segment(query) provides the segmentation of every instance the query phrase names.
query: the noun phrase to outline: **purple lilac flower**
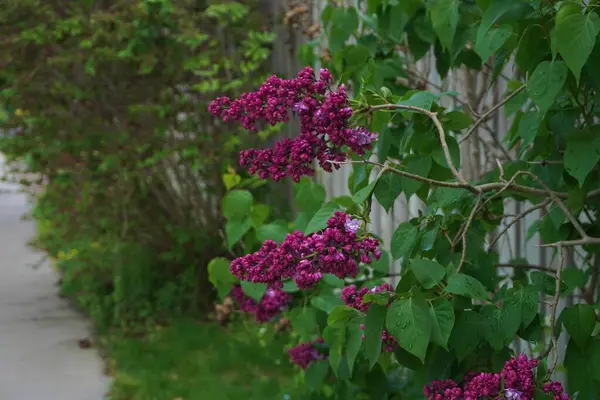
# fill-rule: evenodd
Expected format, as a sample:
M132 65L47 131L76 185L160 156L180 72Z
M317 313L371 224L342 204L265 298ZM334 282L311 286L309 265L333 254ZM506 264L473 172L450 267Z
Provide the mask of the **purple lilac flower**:
M432 381L429 385L424 385L423 391L428 400L461 400L463 393L462 389L458 386L456 382L450 379L445 380L436 380Z
M506 400L521 400L521 392L520 392L515 389L506 389L505 392L505 396Z
M553 395L553 400L570 400L570 396L566 393L565 394L561 383L556 381L552 381L544 384L543 389L544 393Z
M501 377L500 374L484 373L480 373L471 379L464 387L464 400L479 400L482 398L495 398L499 396L500 390Z
M288 353L292 362L304 370L314 361L327 359L327 356L319 352L315 346L316 343L322 343L325 341L321 338L316 340L316 341L298 344L298 345L292 348L288 349Z
M516 358L512 358L506 362L501 374L504 381L504 388L518 390L521 394L520 400L530 400L533 398L535 389L535 382L533 370L538 366L538 360L528 360L527 355L521 354Z
M236 284L232 289L230 294L233 298L242 312L255 315L255 318L258 323L264 323L268 322L283 311L291 300L291 296L282 290L269 288L258 303L253 298L246 296L241 286Z
M323 274L333 274L342 279L348 276L355 276L358 272L358 262L370 264L373 258L378 260L382 253L378 248L379 243L376 239L368 238L357 239L356 233L346 231L345 224L348 217L345 213L337 211L327 222L327 227L323 230L312 234L306 235L298 231L288 235L279 246L273 241L265 241L259 251L233 260L230 266L230 272L241 280L253 282L266 283L273 288L282 288L283 280L291 278L301 290L313 287L322 278Z
M453 380L435 381L424 387L425 396L430 400L498 400L502 399L509 400L534 400L535 384L533 373L538 364L537 360L530 360L523 354L506 362L504 367L500 374L470 372L465 375L462 382L463 390ZM565 393L560 383L552 381L543 385L543 391L547 394L553 394L553 400L570 400L569 394ZM505 389L500 391L502 382Z
M288 176L297 181L304 175L311 175L315 172L312 165L315 158L322 168L329 172L340 167L336 162L344 162L347 156L341 147L347 146L355 153L362 155L370 146L377 136L364 129L352 129L348 127L352 111L343 85L336 91L329 90L328 86L333 80L330 71L321 68L319 80L315 79L313 68L307 67L300 72L296 78L285 80L272 75L256 92L242 94L239 99L232 100L227 97L219 97L210 103L208 111L224 121L237 121L246 129L253 131L257 129L257 123L262 121L272 125L289 120L290 108L300 119L300 135L293 139L286 138L278 142L270 149L250 149L240 152L240 165L248 168L250 174L256 174L263 179L271 178L276 181Z
M356 233L359 229L361 225L361 221L357 219L353 219L349 217L348 216L346 220L345 227L346 231L354 233Z

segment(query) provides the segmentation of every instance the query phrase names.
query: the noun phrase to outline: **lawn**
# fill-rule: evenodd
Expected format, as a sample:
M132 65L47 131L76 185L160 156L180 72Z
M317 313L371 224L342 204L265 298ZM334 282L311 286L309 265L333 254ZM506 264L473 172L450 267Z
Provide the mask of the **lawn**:
M236 324L225 328L215 324L200 323L189 319L175 321L167 327L158 328L142 338L128 338L115 333L107 339L105 344L109 355L111 369L114 375L114 383L110 399L115 400L186 400L283 399L294 393L294 378L297 373L288 362L284 348L285 338L269 331L257 342L257 327Z

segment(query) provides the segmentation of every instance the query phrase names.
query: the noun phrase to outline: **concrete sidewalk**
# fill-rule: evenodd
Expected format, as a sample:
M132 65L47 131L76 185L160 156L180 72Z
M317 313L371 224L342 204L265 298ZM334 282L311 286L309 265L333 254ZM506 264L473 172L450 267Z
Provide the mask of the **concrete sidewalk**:
M90 327L87 321L64 300L58 297L56 284L57 276L46 261L37 269L32 268L44 255L27 248L26 243L34 234L34 222L20 221L20 217L29 210L26 196L17 192L17 187L0 182L0 400L102 400L109 389L109 380L103 373L103 362L95 349L79 349L78 340L90 336ZM0 168L4 158L0 153Z

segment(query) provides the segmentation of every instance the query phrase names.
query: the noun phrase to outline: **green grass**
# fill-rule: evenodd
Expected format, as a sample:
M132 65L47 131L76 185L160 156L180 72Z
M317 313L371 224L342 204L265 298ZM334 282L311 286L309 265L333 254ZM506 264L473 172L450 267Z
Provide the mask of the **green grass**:
M257 341L257 327L235 324L226 328L213 324L201 323L187 319L173 322L170 326L158 329L140 338L129 338L113 334L106 343L114 377L114 383L110 399L115 400L192 400L283 399L285 394L293 394L293 380L297 372L289 363L283 348L286 339L269 332L261 341Z

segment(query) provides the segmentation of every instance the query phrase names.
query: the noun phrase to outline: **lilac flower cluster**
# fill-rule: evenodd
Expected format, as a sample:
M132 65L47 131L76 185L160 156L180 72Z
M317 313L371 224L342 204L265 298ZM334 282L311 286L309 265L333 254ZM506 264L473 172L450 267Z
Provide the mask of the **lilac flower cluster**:
M539 361L529 359L523 354L506 362L504 367L500 373L477 373L471 372L466 374L462 383L462 387L453 380L434 381L424 387L424 394L428 400L533 400L536 386L533 370L537 367ZM570 400L569 394L564 393L562 386L559 382L550 382L543 385L543 391L548 394L552 393L555 400Z
M511 358L505 365L501 373L505 387L518 390L521 394L521 398L524 400L533 398L535 390L535 379L533 371L538 365L538 361L534 359L530 361L523 353L516 358Z
M324 339L320 338L315 341L311 342L302 343L292 348L288 349L288 353L292 362L301 368L306 370L309 365L314 361L327 359L326 355L318 351L315 344L320 343L324 343Z
M379 242L375 239L366 237L358 238L356 232L346 226L353 220L347 214L337 211L327 222L327 227L323 230L312 234L306 235L298 231L288 235L279 246L273 241L267 239L259 251L233 260L230 266L230 272L241 280L253 282L266 283L273 288L281 288L284 280L290 278L297 284L300 289L309 289L319 282L324 274L329 273L341 278L349 276L355 276L358 272L358 262L370 264L373 258L378 260L382 253L378 248Z
M463 392L456 382L450 379L445 380L436 380L432 382L424 387L424 393L428 400L455 400L462 399Z
M284 310L291 300L291 296L282 290L270 288L267 290L259 302L246 295L240 285L237 285L232 288L230 294L233 298L242 312L255 315L256 322L260 324L268 322L278 315Z
M210 103L209 111L224 121L237 121L246 129L253 131L257 129L257 123L263 121L272 125L290 120L290 109L300 118L300 135L293 139L286 138L278 142L270 149L250 149L242 151L240 155L240 165L248 168L251 174L256 174L263 179L270 178L277 181L289 175L297 182L303 175L312 175L314 171L312 164L316 158L322 168L330 172L332 167L338 169L339 165L330 162L343 162L347 157L341 147L346 146L352 151L361 155L370 148L377 135L362 128L355 129L349 127L349 120L353 110L349 107L348 98L343 85L333 92L329 87L333 80L331 73L325 69L320 69L320 78L316 80L313 68L307 67L300 72L296 78L285 80L272 75L257 91L243 94L239 99L232 100L227 97L219 97Z
M496 399L499 395L500 390L501 378L499 374L485 373L480 373L467 382L464 388L464 392L463 394L464 400L478 400L484 398Z
M356 285L350 285L343 288L341 294L341 298L345 305L349 306L362 312L367 312L371 304L371 303L364 301L364 296L369 293L380 293L387 292L394 293L392 288L388 283L384 283L380 286L376 286L371 289L364 287L357 289ZM383 342L382 350L384 351L391 352L398 345L393 336L388 333L386 329L383 329L382 334L382 344ZM364 324L360 326L361 330L365 329ZM392 299L390 295L390 301L389 305ZM362 335L362 339L364 340L364 335Z
M569 400L570 398L568 394L563 392L565 391L564 390L561 384L561 383L554 381L547 383L543 386L543 389L544 393L553 395L553 400Z

